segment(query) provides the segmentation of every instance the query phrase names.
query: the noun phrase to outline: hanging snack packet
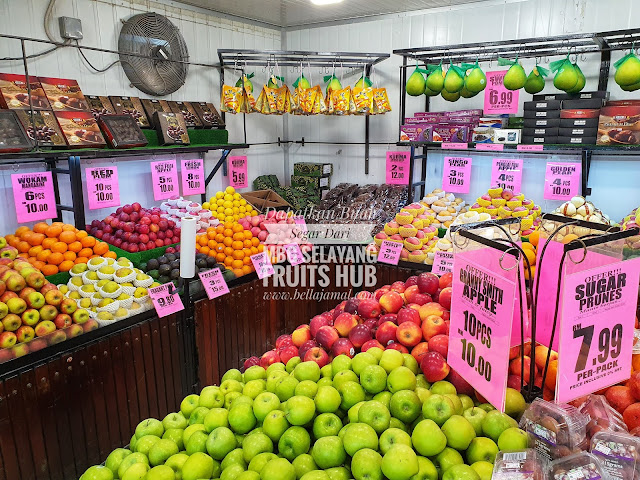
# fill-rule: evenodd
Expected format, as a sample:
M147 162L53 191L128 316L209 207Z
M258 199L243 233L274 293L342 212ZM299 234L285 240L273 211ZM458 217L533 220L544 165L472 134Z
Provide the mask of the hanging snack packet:
M313 102L311 114L325 114L327 111L327 106L324 99L321 88L320 86L316 86L312 88L315 90L315 97Z
M242 87L234 87L226 85L223 85L222 89L221 100L221 111L234 114L242 111L244 104L244 98L243 91Z
M349 115L351 112L350 108L351 100L351 87L348 87L340 89L329 89L329 102L327 114L338 115Z
M387 93L386 88L382 87L383 88L373 88L373 114L383 114L391 111L392 109L388 97Z
M371 113L373 109L374 89L371 87L353 87L351 95L351 101L354 105L354 109L353 113L359 115Z

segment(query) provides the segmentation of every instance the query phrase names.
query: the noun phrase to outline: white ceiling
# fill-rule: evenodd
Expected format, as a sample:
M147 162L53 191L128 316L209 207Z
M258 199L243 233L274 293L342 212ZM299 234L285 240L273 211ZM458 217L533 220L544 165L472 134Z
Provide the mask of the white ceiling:
M397 13L473 3L482 0L344 0L340 3L334 5L318 6L312 4L310 0L178 0L179 2L207 9L212 11L235 16L283 28L359 18L377 15Z

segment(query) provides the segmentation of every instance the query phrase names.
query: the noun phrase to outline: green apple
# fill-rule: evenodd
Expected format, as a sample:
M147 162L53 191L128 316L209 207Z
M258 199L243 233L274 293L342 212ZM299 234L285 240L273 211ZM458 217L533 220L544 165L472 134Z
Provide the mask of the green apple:
M114 476L112 470L105 466L96 465L88 468L81 477L84 480L113 480Z
M392 397L391 393L385 390L375 394L372 400L378 401L384 405L388 408L390 407L390 401ZM385 374L386 376L386 371Z
M110 453L105 462L105 466L111 470L114 475L117 475L118 470L123 460L132 453L130 450L122 448L117 448Z
M136 452L129 455L124 458L121 462L117 472L118 478L122 479L124 474L128 468L137 463L141 463L148 466L148 460L147 456L141 453Z
M294 371L296 366L302 362L302 360L299 356L295 356L290 359L287 363L285 367L285 371L290 374Z
M319 470L314 470L304 474L302 477L297 477L301 480L331 480L329 476L325 471Z
M242 392L244 384L240 381L232 379L227 379L222 382L220 386L220 391L225 395L231 392Z
M438 472L435 466L432 461L422 456L418 456L419 470L417 474L413 476L410 480L438 480Z
M165 463L165 465L173 469L173 470L176 475L176 479L180 479L182 476L182 468L189 456L184 453L179 453L170 457Z
M400 367L404 364L404 360L401 352L393 349L384 350L379 361L379 364L388 374L396 368Z
M419 387L417 386L414 391L418 396L422 404L431 396L431 392L427 389L423 387Z
M193 411L189 417L189 425L198 424L204 424L204 419L209 412L208 408L200 406L193 410Z
M409 431L406 424L400 420L394 417L391 417L390 422L390 428L395 428L407 432Z
M331 364L329 363L320 369L321 373L321 378L327 378L332 379L333 377Z
M433 394L428 397L422 406L422 414L425 419L433 420L436 424L441 425L455 413L455 407L450 399L442 395L437 394Z
M149 465L142 463L136 463L126 470L120 480L141 480L146 477L147 473L150 469Z
M401 366L394 369L388 374L387 383L387 388L392 394L402 390L414 390L416 387L416 378L414 373L409 368Z
M211 408L205 417L203 423L206 431L211 432L218 427L228 427L228 410L224 408Z
M220 480L235 480L239 475L246 470L240 465L235 465L230 465L227 469L223 469L220 476Z
M227 380L234 380L240 382L244 381L243 380L243 376L241 372L239 370L235 369L229 369L228 371L224 373L221 379L221 384Z
M252 433L247 441L244 441L242 446L244 454L244 459L246 463L249 463L257 454L266 452L267 453L273 452L274 446L270 438L265 433Z
M276 382L275 393L278 397L281 402L284 402L291 398L295 395L295 390L299 382L294 376L286 376L281 378Z
M202 452L198 452L189 456L189 457L182 466L182 480L199 480L212 478L216 464L210 456ZM219 465L217 467L219 471Z
M338 433L339 438L344 439L344 434L345 436L346 432L351 425L354 425L351 423L347 423L342 427Z
M209 436L205 431L195 431L189 438L185 446L186 453L190 455L197 452L205 453L207 440Z
M267 376L267 382L266 387L269 392L275 393L275 388L279 379L288 376L287 372L282 370L275 370Z
M476 471L468 465L460 464L462 465L455 465L449 469L445 471L443 475L442 480L480 480L480 477Z
M169 440L173 441L177 446L179 451L184 449L183 434L184 430L180 429L171 428L166 430L161 439Z
M422 405L417 394L410 390L400 390L392 395L389 408L392 415L405 423L410 423L417 419L421 413Z
M462 415L464 411L464 410L462 402L459 397L455 394L444 394L443 396L450 399L452 403L454 406L454 410L456 415Z
M299 479L307 473L318 469L313 458L310 454L304 453L305 454L298 455L292 462L296 472L296 477Z
M506 389L505 405L505 409L504 413L510 416L515 419L519 419L522 414L527 407L526 402L524 398L521 393L511 387Z
M382 473L390 480L404 480L408 479L419 472L419 465L417 457L414 451L411 447L401 444L397 444L392 447L384 456L382 460Z
M417 361L412 355L407 353L402 353L403 359L403 366L410 369L409 370L415 375L419 374L421 370Z
M183 399L180 405L180 410L184 417L188 419L193 411L199 406L199 395L191 394Z
M360 376L366 367L372 365L377 365L377 361L374 356L367 352L360 352L353 357L351 366L354 373Z
M519 428L511 427L502 432L497 442L498 446L501 451L515 451L528 448L528 434Z
M473 399L467 395L461 394L459 394L458 397L460 400L462 404L463 408L463 412L467 410L467 409L474 408L475 405Z
M279 457L275 453L262 453L255 456L250 463L248 467L249 470L254 471L259 473L269 461L270 461Z
M137 425L135 430L136 438L139 439L144 436L148 435L152 435L157 437L161 437L164 431L164 428L162 422L158 420L153 418L148 419L144 420Z
M235 479L238 480L260 480L260 474L254 471L246 471L242 473Z
M351 463L351 470L353 477L357 480L383 480L382 469L382 456L374 449L364 448L357 451L353 456Z
M349 409L347 413L347 417L350 423L356 423L358 422L359 410L361 406L366 402L362 401L357 403L350 408Z
M296 474L295 469L291 463L285 458L277 458L268 462L260 472L260 476L261 480L296 480Z
M322 377L317 383L318 387L323 386L333 386L333 383L331 378L329 377Z
M348 480L352 477L348 469L344 467L333 467L325 470L330 480Z
M340 406L342 399L337 389L331 386L318 387L318 390L314 400L316 406L316 410L321 413L331 413L336 411Z
M393 446L398 445L405 445L411 447L412 445L412 440L408 433L401 429L395 428L389 428L380 436L379 443L379 448L383 455L387 453Z
M391 416L388 408L383 403L373 400L364 403L358 411L358 421L368 425L373 428L378 435L385 431L389 427Z
M350 381L358 383L359 379L357 375L351 370L343 370L336 373L333 377L333 384L334 388L339 389L345 383Z
M149 451L154 444L160 440L160 438L154 435L146 435L137 439L136 446L136 451L145 455L148 456Z
M308 397L302 396L292 396L287 402L284 408L286 415L287 421L292 425L300 426L305 425L311 421L315 415L316 409L314 401Z
M224 408L228 410L230 410L232 406L234 401L243 395L239 392L237 392L233 391L235 392L230 392L225 395L225 399Z
M233 400L231 404L230 409L238 405L247 405L251 407L253 406L253 399L245 395L241 394ZM238 393L236 392L232 392L233 394Z
M452 394L457 395L457 391L454 385L447 381L438 381L433 383L430 389L433 394L438 394L442 395L447 394Z
M306 361L298 364L295 368L293 372L295 378L299 381L310 380L316 383L321 377L321 371L319 366L316 362L310 361Z
M172 468L163 464L164 465L158 465L154 467L149 470L143 480L175 480L175 473Z
M482 423L483 434L491 439L495 442L497 442L502 432L509 428L518 427L517 422L507 415L493 409L492 411L488 412Z
M314 443L311 454L315 462L320 469L327 469L333 467L337 467L343 464L346 459L346 453L341 439L337 436L327 436L319 439ZM349 433L352 427L346 432Z
M262 427L265 434L270 437L273 442L278 442L282 435L290 426L290 425L286 417L286 413L281 410L273 410L264 419Z
M472 469L474 469L479 476L481 480L491 480L493 473L493 464L485 461L480 461L474 463L470 465Z
M205 407L210 409L213 408L221 408L224 404L224 395L217 386L208 386L203 388L200 394L199 399L199 406Z
M464 464L464 460L461 454L457 450L447 447L434 458L434 464L438 470L440 477L450 468L456 465Z
M489 403L485 403L477 405L480 408L486 411L487 412L494 410L496 410L496 408L492 405Z
M375 430L369 425L365 423L352 423L348 430L347 429L342 439L345 451L351 456L353 457L356 452L362 449L367 449L378 450L378 436Z
M338 435L339 431L343 428L342 422L338 416L332 413L322 413L314 419L312 431L316 439L327 436L333 436Z
M243 395L250 397L251 399L255 399L259 394L266 390L266 380L260 379L254 379L256 380L251 380L246 383L243 389Z
M426 379L423 374L419 373L421 374L416 375L416 382L418 387L426 388L429 389L431 388L431 384Z
M306 396L310 398L314 399L318 391L319 387L317 383L310 380L303 380L296 386L295 391L295 395L299 395Z
M478 407L473 407L464 411L463 415L471 424L476 432L476 436L480 436L483 434L482 427L482 422L487 413L487 412L482 409Z
M352 364L352 359L346 355L342 354L337 356L333 359L331 363L332 371L332 375L335 379L336 374L341 371L351 370Z
M378 393L384 391L387 386L387 373L384 368L376 364L372 364L364 367L360 374L360 382L364 389L369 393L377 394Z
M266 370L267 378L273 372L277 370L278 370L282 371L286 373L284 364L280 362L276 362L268 366Z
M194 424L196 425L191 425L186 428L183 432L183 445L187 445L188 441L192 434L198 431L202 431L206 432L205 426L202 424Z
M265 418L271 411L279 409L281 404L276 394L269 392L263 392L256 396L252 405L254 415L257 421L261 423L263 422Z
M247 435L241 434L235 434L235 436L238 447L242 447L243 442Z
M229 412L228 421L231 428L234 432L242 434L246 433L253 429L256 424L256 417L254 416L252 406L245 404L240 404L232 407Z
M240 465L246 470L247 465L244 461L244 453L241 448L237 448L228 453L224 458L221 463L221 467L224 471L228 466L235 464Z
M243 377L243 381L246 383L252 380L261 379L266 380L267 376L266 370L262 367L258 365L255 365L250 367L244 372Z
M453 415L442 425L441 429L447 438L447 445L452 448L459 450L466 450L471 442L476 436L475 430L472 424L467 419L460 415Z
M365 352L370 354L376 358L376 361L379 363L382 357L384 350L378 347L374 347L369 349Z
M173 441L168 439L160 439L150 448L148 456L150 465L153 466L164 464L168 458L175 454L179 453L179 448L177 444Z
M466 451L466 458L468 463L471 464L480 461L487 461L493 464L499 448L494 441L486 437L476 437L471 441L469 446Z
M234 434L228 427L218 427L209 434L205 442L205 450L214 460L222 460L232 451L237 448L237 442Z
M438 454L443 451L447 444L447 438L436 423L432 420L426 419L419 422L414 429L411 437L415 450L421 455L427 457L431 457Z
M308 452L311 445L311 439L309 434L305 428L298 426L292 426L285 431L278 442L278 450L280 455L292 462L298 455L305 454Z
M181 412L177 413L169 413L162 421L163 428L166 430L171 429L185 429L188 425L188 421Z
M360 384L354 381L347 381L338 388L342 398L341 406L343 410L347 410L359 402L364 401L365 397L364 390ZM346 372L341 372L338 374L345 373Z

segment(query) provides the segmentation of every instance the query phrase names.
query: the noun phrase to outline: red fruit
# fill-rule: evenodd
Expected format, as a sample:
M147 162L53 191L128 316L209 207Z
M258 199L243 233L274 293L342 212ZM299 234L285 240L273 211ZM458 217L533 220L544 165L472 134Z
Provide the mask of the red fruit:
M420 327L416 324L411 321L406 321L399 325L396 331L396 335L398 342L406 347L413 347L420 343L422 339L422 331Z
M255 366L260 364L260 358L256 356L252 356L244 361L243 367L245 371L252 366Z
M433 337L437 335L444 334L448 333L448 328L443 318L439 316L435 315L428 315L424 320L422 324L422 330L424 339L428 341Z
M419 365L424 355L429 351L428 342L422 342L418 344L411 350L411 355L415 358Z
M386 348L387 349L393 349L401 352L402 353L409 353L409 351L406 347L399 343L395 342L391 342Z
M448 353L449 339L449 335L440 334L434 336L428 341L429 347L429 351L435 351L441 354L445 358L447 358Z
M418 277L414 275L415 276L411 276L405 281L405 285L407 288L411 286L417 285L417 281Z
M297 347L299 347L312 338L309 325L304 324L297 327L294 331L291 336L292 343Z
M446 380L454 385L458 394L463 394L471 396L473 395L474 391L473 387L462 377L459 373L452 369L451 368Z
M420 364L421 369L427 381L431 383L445 379L450 372L450 368L446 362L445 358L440 354L436 352L427 352L423 357Z
M631 393L636 400L640 400L640 371L633 373L626 385L630 388Z
M404 301L402 297L398 292L394 291L390 291L382 295L379 301L380 305L385 313L397 313L401 309L404 304Z
M439 280L439 288L442 289L449 287L452 285L453 273L449 272L441 276Z
M362 345L361 350L362 352L366 352L369 349L375 347L379 348L383 350L384 350L384 346L377 340L373 339L366 342L366 343Z
M549 354L549 348L543 345L539 345L534 348L535 354L535 363L538 370L543 371L547 358ZM550 356L550 361L556 360L558 359L558 355L555 351L551 351Z
M479 403L489 403L480 393L476 391L475 394L476 398Z
M354 347L359 348L363 346L367 342L373 338L372 332L369 326L365 323L364 324L356 325L349 333L348 337L350 341ZM371 321L376 322L376 319Z
M330 360L329 356L325 350L320 347L314 347L307 351L304 357L303 361L312 361L316 362L319 366L321 368L328 364Z
M352 329L360 323L358 321L359 317L345 311L345 312L340 314L334 321L334 325L333 326L338 332L341 337L347 337Z
M292 339L291 335L280 335L276 340L276 349L280 349L285 347L288 346L293 345Z
M312 348L319 346L317 342L315 340L311 339L302 344L299 348L299 356L303 359L304 359L306 352Z
M378 325L378 320L375 318L370 318L372 319L368 319L363 322L363 325L367 326L373 335Z
M280 361L285 364L292 358L299 356L299 352L298 348L293 345L289 345L279 350Z
M392 322L388 321L379 325L375 335L377 340L383 345L388 345L392 342L394 342L397 340L396 333L398 326Z
M333 344L339 337L337 330L331 326L325 325L320 328L315 336L315 338L319 345L328 350L331 348Z
M413 303L419 306L420 306L424 305L433 301L431 295L420 293L419 293L415 295Z
M452 288L450 287L445 287L447 288L442 289L439 295L438 300L441 306L447 310L450 310L451 304Z
M310 327L310 332L313 338L315 337L320 327L328 325L332 325L333 321L331 316L323 314L322 315L318 315L312 318L309 325Z
M632 394L630 388L625 386L614 386L609 388L605 394L605 398L609 401L610 405L620 413L622 414L626 408L635 403L635 399Z
M388 286L384 286L374 292L374 296L375 300L379 301L383 294L388 292L389 290L390 292L390 287Z
M381 325L386 322L389 321L396 324L397 325L398 323L396 314L384 314L379 317L378 322L377 321L378 326Z
M531 358L525 355L524 357L519 357L516 358L510 362L509 371L510 374L519 376L523 375L522 377L526 383L530 382L531 375L530 371L531 363ZM524 358L524 372L522 371L523 359ZM537 375L537 368L536 373Z
M280 359L278 353L274 350L269 351L264 354L263 354L260 360L260 366L261 366L266 369L271 364L280 362Z
M415 324L418 326L422 326L422 321L419 314L418 310L412 308L404 307L397 313L397 324L400 325L405 322L410 322Z
M373 318L378 317L381 313L381 307L377 299L371 298L366 298L360 300L357 311L358 315L364 318Z
M626 408L623 413L623 418L625 423L630 431L640 426L640 403L634 403Z
M352 314L356 314L358 311L358 306L360 302L359 298L355 298L351 298L346 302L344 312Z
M398 293L402 293L405 291L406 287L405 283L401 281L396 281L391 285L390 290Z
M520 355L520 347L519 345L517 346L511 347L509 351L509 360L510 360L514 359Z
M331 348L331 354L333 358L339 355L345 355L351 358L355 355L355 351L354 346L347 338L338 338L333 344Z
M434 302L430 302L419 307L418 311L419 311L420 316L423 321L430 315L434 315L438 316L443 317L447 310L443 308L440 304L435 301Z
M424 293L432 295L436 292L439 286L439 281L438 276L434 274L429 272L425 272L418 275L417 281L417 285L419 289L420 293Z

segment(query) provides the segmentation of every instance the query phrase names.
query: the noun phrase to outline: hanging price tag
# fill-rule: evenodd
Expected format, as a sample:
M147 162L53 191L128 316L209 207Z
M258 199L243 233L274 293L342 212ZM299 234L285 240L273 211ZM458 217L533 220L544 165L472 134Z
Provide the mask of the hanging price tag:
M90 209L96 209L120 206L119 184L117 166L104 167L85 168L88 201Z
M492 167L491 184L493 186L497 185L504 189L509 189L513 192L521 192L523 161L522 159L510 159L494 158Z
M387 240L383 240L378 255L378 262L393 265L397 265L400 259L401 252L403 247L402 243Z
M256 271L258 278L261 279L271 276L275 273L271 260L267 251L263 251L263 252L253 255L250 258Z
M177 312L184 310L184 306L180 297L177 293L170 294L170 285L173 289L173 283L168 283L156 287L150 288L148 292L157 313L160 318L164 317Z
M247 172L248 169L246 156L233 156L228 158L228 173L230 185L235 188L240 189L248 187Z
M386 184L408 185L410 181L409 174L410 156L410 152L400 151L386 153Z
M434 262L432 268L432 273L439 275L453 271L453 266L454 254L451 252L435 251Z
M18 223L24 223L54 218L57 216L55 199L52 176L51 172L36 172L38 173L15 174L11 174L11 179L15 206Z
M502 82L507 71L496 71L492 72L486 72L487 84L485 89L484 104L484 114L516 114L518 110L519 91L512 91L505 88Z
M182 182L182 193L184 196L191 195L196 195L205 193L205 179L203 163L202 159L183 160L181 162L181 170L180 170Z
M442 189L448 192L459 193L469 193L471 176L472 158L466 157L444 157L444 163L442 185Z
M304 263L304 257L301 251L300 246L296 243L295 243L285 245L285 249L288 261L293 266L300 265L298 264Z
M564 201L569 200L573 197L579 195L581 176L581 163L564 163L548 162L546 166L544 193L544 198L551 200L560 200Z
M225 294L229 293L229 288L219 268L215 268L208 271L199 273L199 276L209 299L212 300Z
M157 201L173 197L179 195L178 178L176 162L175 160L168 160L164 161L151 162L151 167L154 199Z

